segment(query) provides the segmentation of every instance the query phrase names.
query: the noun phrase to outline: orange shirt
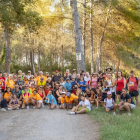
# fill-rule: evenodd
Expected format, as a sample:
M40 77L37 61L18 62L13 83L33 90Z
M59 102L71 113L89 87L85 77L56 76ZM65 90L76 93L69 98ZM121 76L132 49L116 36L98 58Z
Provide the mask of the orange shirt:
M4 97L8 102L9 100L10 95L11 97L11 91L8 95L7 91L4 95Z
M27 100L31 97L30 93L26 93L28 94L23 94L23 99L26 99L22 102L25 103L25 100ZM30 100L29 101L30 103Z
M42 99L39 94L36 94L35 96L35 100L40 101L38 100L42 100Z
M70 99L70 101L74 102L73 101L74 99L78 99L78 96L77 96L73 94L71 94Z
M29 81L28 80L24 80L25 84L28 84Z
M39 83L41 76L38 76L36 79ZM45 82L47 79L47 77L43 76L42 76L44 79Z
M13 89L15 84L15 83L12 79L8 79L6 82L7 87L8 87Z
M72 104L73 102L69 100L71 99L66 96L65 99L66 103Z
M33 94L33 93L35 89L36 88L28 88L31 90L32 94Z
M64 104L65 102L65 97L62 97L61 100L61 104Z

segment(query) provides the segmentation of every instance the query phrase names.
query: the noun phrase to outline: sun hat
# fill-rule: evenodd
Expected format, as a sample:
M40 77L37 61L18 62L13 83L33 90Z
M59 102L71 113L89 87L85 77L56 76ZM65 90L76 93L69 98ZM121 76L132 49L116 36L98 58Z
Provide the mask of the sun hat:
M112 68L110 67L106 67L106 72L108 68L109 69L112 71Z

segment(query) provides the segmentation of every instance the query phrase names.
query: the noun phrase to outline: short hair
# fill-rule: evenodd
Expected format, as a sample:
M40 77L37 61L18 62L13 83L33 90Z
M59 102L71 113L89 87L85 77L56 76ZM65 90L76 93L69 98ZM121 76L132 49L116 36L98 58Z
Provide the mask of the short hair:
M112 73L107 73L110 74L112 77Z
M132 71L129 72L133 74L134 74L134 73L133 69Z
M99 71L99 74L103 73L101 72L103 71Z
M128 90L125 88L121 89L124 90L127 92Z
M82 94L80 94L80 97L86 97Z

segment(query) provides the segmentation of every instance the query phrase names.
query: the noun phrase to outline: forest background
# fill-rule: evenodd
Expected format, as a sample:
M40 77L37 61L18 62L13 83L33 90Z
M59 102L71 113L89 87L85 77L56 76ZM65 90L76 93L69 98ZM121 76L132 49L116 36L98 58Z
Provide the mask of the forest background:
M0 0L0 53L1 51L0 60L0 71L7 72L8 65L11 72L17 73L18 69L26 73L29 69L34 73L40 71L46 72L46 71L51 73L57 69L63 74L66 69L73 70L76 66L75 37L70 0ZM114 71L121 70L125 76L128 75L130 70L134 70L137 76L139 75L140 69L140 4L138 0L77 0L77 4L82 35L82 40L86 71L91 72L97 72L100 70L104 71L107 66L111 66Z

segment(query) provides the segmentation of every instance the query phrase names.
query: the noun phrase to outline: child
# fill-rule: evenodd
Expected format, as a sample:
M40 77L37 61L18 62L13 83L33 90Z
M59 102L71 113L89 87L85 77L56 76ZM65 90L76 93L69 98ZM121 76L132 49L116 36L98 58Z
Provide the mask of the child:
M55 107L56 109L57 102L55 98L52 94L52 90L51 89L47 95L46 99L46 103L50 104L49 105L49 107L52 111Z
M97 94L95 89L91 89L90 94L91 92L91 97L89 99L90 103L93 104L98 103L97 102L96 98L96 94ZM97 105L98 104L96 104L96 105Z
M62 92L61 105L59 108L60 109L65 109L66 107L65 100L65 96L66 96L65 92Z
M8 103L9 103L11 99L11 95L10 88L7 88L7 91L4 95L4 99L6 99Z
M102 100L101 102L102 96L102 90L100 89L96 89L97 95L98 95L97 102L97 109L99 104L102 105L103 105Z
M15 93L14 95L13 93L12 98L9 103L8 108L8 110L12 110L19 109L20 106L19 101Z
M31 99L31 95L28 91L28 89L24 89L24 93L25 92L22 96L23 100L22 109L26 108L25 107L26 105L28 110L29 109L30 99Z
M117 104L115 103L113 98L111 98L112 96L112 94L109 90L107 93L107 98L104 99L104 106L106 110L107 114L110 110L114 110L113 114L116 115L116 112Z
M39 109L42 107L43 101L39 94L38 95L37 90L34 90L33 94L33 98L32 96L33 100L35 100L34 104L35 103L34 105L36 105L32 108L36 109L34 108Z
M102 87L101 82L98 82L98 89L102 90Z

